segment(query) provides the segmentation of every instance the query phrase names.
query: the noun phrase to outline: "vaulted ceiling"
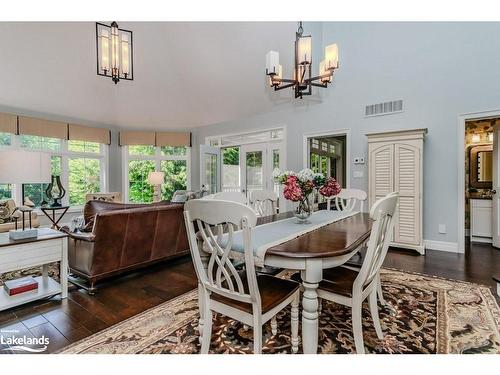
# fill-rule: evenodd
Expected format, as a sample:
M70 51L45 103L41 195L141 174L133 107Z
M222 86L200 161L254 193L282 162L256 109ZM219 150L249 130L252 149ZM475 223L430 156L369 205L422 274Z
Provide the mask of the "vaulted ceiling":
M134 81L122 81L116 85L108 78L96 76L95 22L67 23L10 23L2 22L0 28L0 105L79 119L127 128L164 129L183 129L231 120L273 110L290 101L290 93L276 95L268 88L264 73L266 52L272 49L280 51L280 60L286 72L290 73L296 22L257 23L210 23L122 22L119 27L132 30L134 41Z

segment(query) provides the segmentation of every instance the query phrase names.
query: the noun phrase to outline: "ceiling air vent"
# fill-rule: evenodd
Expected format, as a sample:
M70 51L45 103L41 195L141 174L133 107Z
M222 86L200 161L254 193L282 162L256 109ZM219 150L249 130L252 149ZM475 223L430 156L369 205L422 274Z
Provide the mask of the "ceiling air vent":
M403 100L395 100L397 101L392 101L381 103L369 105L365 106L365 116L368 117L384 115L402 112L403 110Z

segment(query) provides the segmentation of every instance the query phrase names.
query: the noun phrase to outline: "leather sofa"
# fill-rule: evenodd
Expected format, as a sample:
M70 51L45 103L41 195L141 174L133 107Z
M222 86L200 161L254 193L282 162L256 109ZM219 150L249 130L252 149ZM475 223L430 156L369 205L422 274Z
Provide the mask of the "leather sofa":
M188 254L189 246L183 218L183 204L173 204L166 202L144 205L115 203L99 201L88 201L84 207L85 229L81 232L72 233L67 230L69 237L68 254L70 271L75 275L85 279L90 285L89 291L93 292L98 281L145 267L157 263Z

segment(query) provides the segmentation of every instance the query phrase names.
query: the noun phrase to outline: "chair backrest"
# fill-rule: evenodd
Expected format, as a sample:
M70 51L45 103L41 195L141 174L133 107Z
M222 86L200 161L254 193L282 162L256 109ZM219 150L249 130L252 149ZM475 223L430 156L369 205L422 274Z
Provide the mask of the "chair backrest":
M259 216L266 216L273 215L277 213L277 202L278 198L277 194L273 191L269 190L253 190L250 195L250 205Z
M362 290L369 286L374 280L380 269L387 253L391 239L399 200L399 193L392 193L375 202L370 211L370 217L374 220L370 237L368 241L366 255L361 268L354 284L354 288L361 288Z
M251 208L240 203L213 199L198 199L188 201L184 207L184 214L191 254L198 279L206 290L236 300L261 306L260 294L258 289L255 269L251 235L251 228L255 227L257 220L256 214ZM243 243L246 274L248 285L248 291L245 291L243 281L231 261L230 257L235 233L240 227ZM202 257L208 257L207 267L203 265ZM195 222L198 229L196 233Z
M245 205L247 204L247 200L246 195L240 192L219 192L213 194L207 195L202 197L202 199L212 199L226 201L235 202L240 203Z
M352 211L355 209L357 202L360 202L360 211L363 212L364 207L364 203L367 199L367 194L365 191L358 189L342 189L339 194L333 197L327 199L327 209L330 210L331 208L331 201L334 200L336 209L339 211Z

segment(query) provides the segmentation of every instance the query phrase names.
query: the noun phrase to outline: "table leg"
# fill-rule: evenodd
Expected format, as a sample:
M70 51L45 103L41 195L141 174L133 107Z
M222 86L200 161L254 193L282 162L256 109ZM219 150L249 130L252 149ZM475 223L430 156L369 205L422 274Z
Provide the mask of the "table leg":
M60 265L60 276L61 292L61 296L63 299L67 298L68 290L68 239L63 237L62 242L62 255Z
M306 269L302 273L303 286L304 288L302 304L302 341L304 354L313 354L317 353L318 341L318 298L317 289L322 277L322 265L321 260L313 259L306 261Z

